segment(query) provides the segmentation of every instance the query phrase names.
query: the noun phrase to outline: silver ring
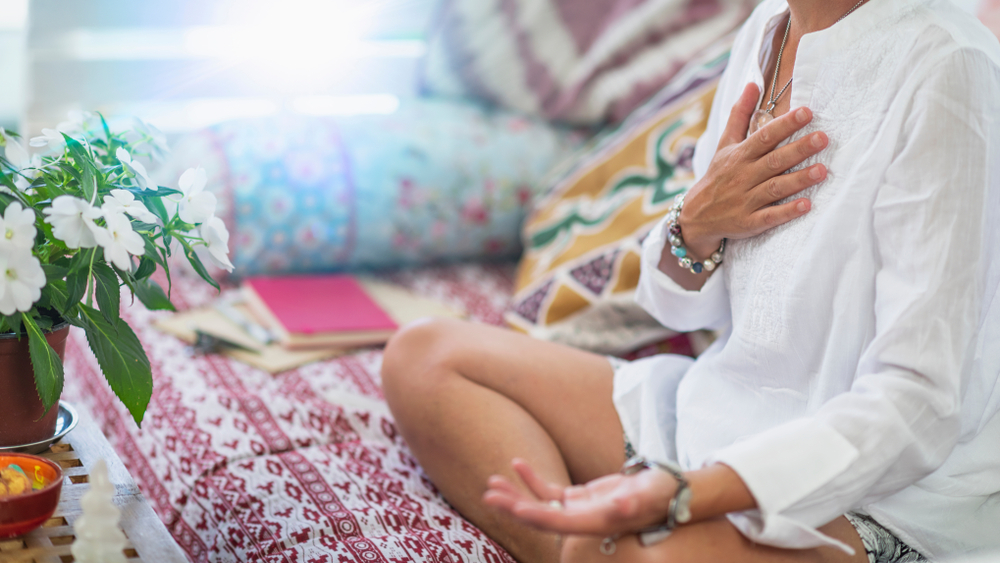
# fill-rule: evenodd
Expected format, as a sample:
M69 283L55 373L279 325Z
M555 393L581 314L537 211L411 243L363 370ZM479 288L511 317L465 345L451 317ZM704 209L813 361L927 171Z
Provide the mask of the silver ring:
M615 554L617 550L617 546L615 540L617 536L606 536L602 541L599 547L599 550L601 554L608 556Z

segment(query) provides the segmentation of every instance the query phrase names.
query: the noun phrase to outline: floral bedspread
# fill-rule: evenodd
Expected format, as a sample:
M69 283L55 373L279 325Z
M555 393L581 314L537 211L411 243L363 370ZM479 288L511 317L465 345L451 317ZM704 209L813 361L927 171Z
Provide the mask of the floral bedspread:
M153 365L154 393L141 430L107 388L81 331L72 330L66 353L67 386L63 397L93 414L161 519L192 561L354 562L513 562L512 557L447 505L424 475L400 437L381 395L380 376L381 350L369 349L274 376L219 355L193 357L184 343L153 328L152 323L166 313L147 312L137 301L122 312L142 341ZM387 276L419 293L462 308L478 321L499 324L512 287L513 265L435 267ZM191 278L174 276L173 299L179 308L196 307L215 299L214 290Z

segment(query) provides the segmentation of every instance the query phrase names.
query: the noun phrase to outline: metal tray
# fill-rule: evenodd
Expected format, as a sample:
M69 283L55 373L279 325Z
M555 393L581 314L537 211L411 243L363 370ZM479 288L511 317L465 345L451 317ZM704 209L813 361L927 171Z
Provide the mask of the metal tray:
M75 428L79 420L79 415L73 406L64 401L59 401L57 419L54 435L51 437L35 443L11 446L0 447L0 452L12 452L34 454L41 453L49 449L52 444L56 442Z

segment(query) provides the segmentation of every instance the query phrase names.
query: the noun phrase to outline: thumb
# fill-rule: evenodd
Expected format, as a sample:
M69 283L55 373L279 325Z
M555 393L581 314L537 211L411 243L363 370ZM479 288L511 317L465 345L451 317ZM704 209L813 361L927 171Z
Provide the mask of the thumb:
M756 84L748 83L732 110L725 129L720 139L719 148L732 144L741 142L746 139L751 117L755 111L760 92Z

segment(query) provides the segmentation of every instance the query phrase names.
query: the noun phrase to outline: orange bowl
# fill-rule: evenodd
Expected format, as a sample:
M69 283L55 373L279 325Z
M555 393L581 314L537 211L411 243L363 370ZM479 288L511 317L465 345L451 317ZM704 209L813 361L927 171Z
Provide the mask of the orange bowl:
M29 477L40 476L45 484L42 488L31 492L14 496L0 496L0 539L8 538L25 534L39 527L53 515L60 499L64 473L58 465L44 458L26 454L0 454L0 469L4 469L11 465L15 464L22 468Z

